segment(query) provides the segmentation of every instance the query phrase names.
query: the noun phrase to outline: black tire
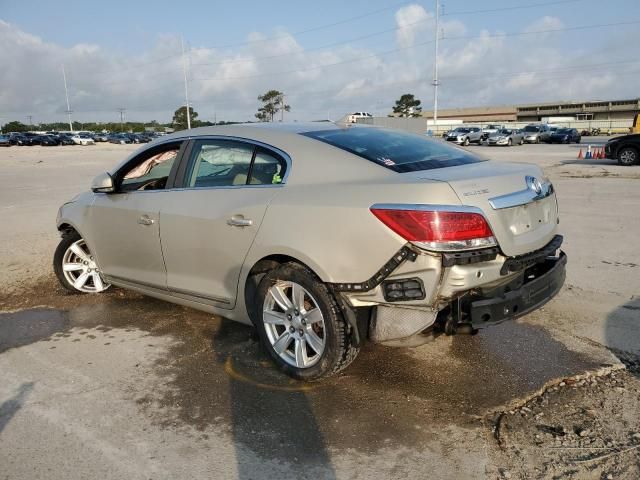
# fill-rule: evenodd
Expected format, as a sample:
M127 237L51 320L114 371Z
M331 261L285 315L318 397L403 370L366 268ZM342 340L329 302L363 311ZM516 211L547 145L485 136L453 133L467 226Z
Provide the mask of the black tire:
M617 156L618 164L624 166L628 166L640 164L640 152L635 147L623 147L617 152Z
M466 137L463 143L464 146L469 146L469 144L470 142L468 137Z
M55 274L63 288L74 294L85 293L97 294L105 291L111 286L102 277L94 260L92 255L81 236L74 229L64 233L55 251L53 261L53 267ZM77 288L70 281L63 270L63 263L71 258L64 258L71 245L82 240L80 248L84 251L84 257L79 257L75 250L70 254L77 264L84 263L85 267L76 268L67 273L70 278L78 280L82 277L83 279L81 286ZM80 271L84 273L73 273ZM86 261L82 260L86 257ZM100 283L96 283L98 279Z
M74 243L82 238L77 232L71 231L63 235L55 251L53 261L53 268L56 276L62 286L68 291L75 294L85 293L76 289L65 277L62 268L63 258L68 248Z
M538 137L536 137L536 139L535 143L538 144L540 143L540 138Z
M513 143L511 138L509 138L508 141L507 146L510 146L508 147L512 146Z
M325 348L316 364L306 368L299 368L289 364L277 354L267 336L261 313L254 319L262 344L279 368L288 375L298 380L309 381L319 380L339 372L348 366L356 357L359 352L359 348L353 345L349 326L336 300L330 290L313 273L303 266L296 263L285 263L270 271L263 277L258 286L253 307L254 312L262 312L264 303L269 290L277 281L289 281L294 282L303 287L316 301L324 318L324 328Z
M519 143L520 147L521 146L524 144L524 140L522 137Z

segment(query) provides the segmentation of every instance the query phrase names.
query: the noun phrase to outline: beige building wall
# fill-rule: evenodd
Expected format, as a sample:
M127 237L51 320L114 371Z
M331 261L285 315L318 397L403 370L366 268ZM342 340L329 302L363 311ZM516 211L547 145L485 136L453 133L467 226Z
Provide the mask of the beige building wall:
M545 117L553 116L564 117L575 117L579 114L592 114L592 120L621 120L632 119L640 109L640 98L635 99L604 101L572 102L561 102L488 107L481 107L446 109L438 110L438 121L455 120L467 122L476 122L485 123L503 121L536 122ZM422 118L433 119L433 111L422 111Z
M515 106L499 106L497 107L484 107L468 108L446 109L438 110L438 120L461 120L467 122L481 122L485 123L495 121L515 121L517 118L517 111ZM433 111L423 111L421 116L429 119L433 119Z

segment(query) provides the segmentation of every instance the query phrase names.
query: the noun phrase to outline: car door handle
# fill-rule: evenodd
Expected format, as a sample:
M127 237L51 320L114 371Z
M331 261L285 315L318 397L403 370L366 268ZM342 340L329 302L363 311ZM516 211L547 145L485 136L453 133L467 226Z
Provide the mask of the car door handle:
M250 226L254 223L250 219L246 219L241 215L235 215L231 217L231 218L227 220L227 224L231 226L236 226L243 227Z
M138 224L147 226L151 225L155 222L153 219L146 215L142 215L144 216L139 217L137 221Z

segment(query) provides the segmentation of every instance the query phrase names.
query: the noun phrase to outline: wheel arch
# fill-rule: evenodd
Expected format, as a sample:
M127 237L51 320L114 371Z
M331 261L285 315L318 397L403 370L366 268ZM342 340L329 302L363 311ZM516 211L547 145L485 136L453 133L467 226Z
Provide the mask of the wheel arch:
M283 264L288 263L296 263L304 267L308 270L321 282L326 282L328 277L323 277L324 272L307 259L306 261L300 260L304 255L296 255L294 256L290 253L275 253L266 255L255 261L249 262L251 266L246 265L245 274L241 284L243 288L242 296L249 319L255 324L256 316L253 308L254 304L254 299L259 284L265 274Z
M57 230L63 235L68 233L75 232L79 233L77 229L71 223L67 222L62 222L57 226Z

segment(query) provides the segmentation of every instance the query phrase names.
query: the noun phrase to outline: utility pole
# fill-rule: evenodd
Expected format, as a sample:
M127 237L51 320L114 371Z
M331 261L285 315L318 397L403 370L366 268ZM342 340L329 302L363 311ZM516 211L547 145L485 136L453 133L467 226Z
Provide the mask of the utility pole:
M281 123L282 123L284 119L285 101L285 97L284 92L281 96Z
M185 91L186 110L187 116L187 128L191 130L191 120L190 115L191 117L188 93L187 67L184 46L184 42L181 36L181 44L183 64L184 81Z
M433 119L434 124L433 129L435 133L436 130L438 106L438 88L439 84L438 77L438 54L439 32L440 0L435 0L436 7L435 10L435 44L434 67L434 71L433 80L432 84L434 88L434 96Z
M63 76L65 92L66 102L67 108L66 112L68 116L68 120L69 126L70 131L73 132L73 127L71 117L72 111L70 108L69 98L68 93L67 85L65 68L63 64L62 66Z
M124 122L124 115L126 111L126 109L121 107L118 110L120 114L121 132L125 131L124 130L123 124Z
M29 121L29 124L30 126L33 125L32 119L32 115L28 115L27 117Z

